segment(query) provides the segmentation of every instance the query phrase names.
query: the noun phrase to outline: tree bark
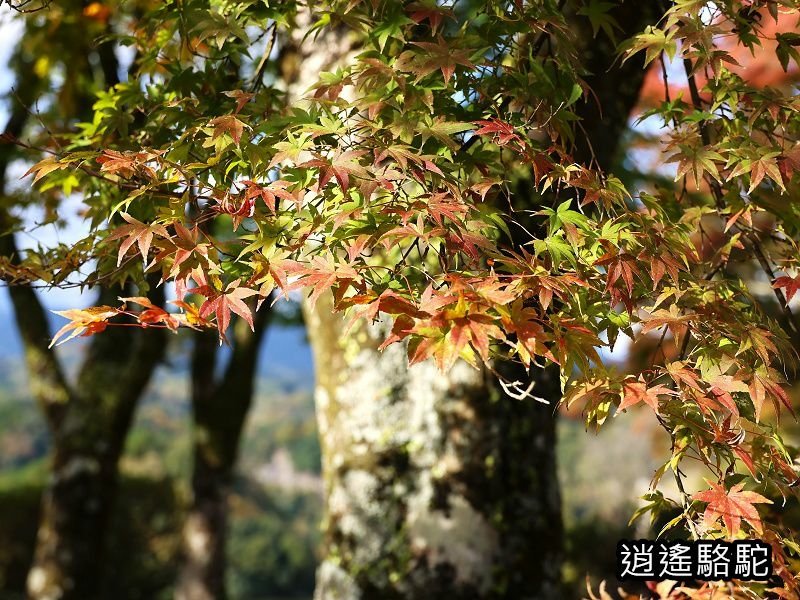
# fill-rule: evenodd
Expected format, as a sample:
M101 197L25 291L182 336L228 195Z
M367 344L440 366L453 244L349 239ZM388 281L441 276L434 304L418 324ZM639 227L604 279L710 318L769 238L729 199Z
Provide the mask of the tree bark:
M341 316L332 314L331 297L325 296L314 309L306 311L317 373L316 397L327 502L325 524L325 558L318 572L316 599L448 597L455 598L558 598L561 541L560 499L555 468L554 406L505 398L492 376L459 362L448 374L440 374L430 362L408 367L404 346L395 344L379 354L377 347L388 332L385 325L364 325L343 337ZM549 370L540 373L537 394L552 398L558 396L557 372Z
M225 578L227 562L225 549L227 537L227 502L231 489L240 441L247 415L252 403L260 347L267 328L270 310L266 305L255 316L255 331L251 332L246 323L239 318L234 322L231 354L224 374L217 380L215 373L219 357L217 334L213 332L198 332L195 337L191 369L193 421L193 453L192 502L183 529L183 559L176 592L177 600L225 600L227 596Z

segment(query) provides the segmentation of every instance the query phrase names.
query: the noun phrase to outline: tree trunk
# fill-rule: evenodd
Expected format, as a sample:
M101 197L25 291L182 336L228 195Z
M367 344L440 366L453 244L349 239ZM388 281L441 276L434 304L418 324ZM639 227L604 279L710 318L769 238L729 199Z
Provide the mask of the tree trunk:
M165 342L163 331L156 329L143 332L119 328L110 329L95 337L81 369L75 389L50 387L49 396L63 395L68 399L61 411L61 419L50 423L53 450L50 481L43 498L36 549L27 583L29 599L89 600L103 597L103 558L109 522L118 486L118 463L137 403L162 355ZM119 296L119 290L109 290L100 296ZM19 315L28 309L15 302L15 309ZM157 304L160 300L156 292L150 296Z
M225 581L228 500L233 480L239 445L247 414L252 402L260 347L269 319L269 309L266 305L255 316L255 331L251 332L244 320L238 319L234 322L231 355L224 375L218 380L215 376L218 357L218 342L216 332L198 332L195 336L192 364L193 450L192 501L183 530L183 559L176 592L176 600L224 600L227 596Z
M306 316L314 354L317 378L316 397L326 491L325 558L318 572L316 599L448 597L455 599L558 597L562 528L555 465L554 406L506 398L491 377L460 362L444 376L429 362L408 367L404 346L395 344L379 354L377 348L387 332L384 325L363 325L343 337L341 316L332 314L331 297L325 296ZM539 371L536 393L544 397L558 398L557 371Z

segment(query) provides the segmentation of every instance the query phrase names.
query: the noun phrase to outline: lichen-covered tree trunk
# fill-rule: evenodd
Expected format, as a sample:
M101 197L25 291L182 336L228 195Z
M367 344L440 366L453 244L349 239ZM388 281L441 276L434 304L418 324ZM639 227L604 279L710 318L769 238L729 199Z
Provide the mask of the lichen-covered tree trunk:
M217 333L213 332L196 332L191 369L193 424L193 451L192 502L183 528L183 556L176 592L176 600L224 600L227 596L225 581L227 562L225 549L227 538L228 509L227 502L233 480L239 446L247 415L253 399L259 352L269 319L269 308L265 306L256 315L253 332L241 318L236 320L232 329L232 349L225 371L219 379L215 375L219 358Z
M344 336L341 316L332 314L331 298L323 297L314 309L306 311L317 374L316 398L326 487L325 558L319 570L316 597L320 600L374 598L558 598L562 530L559 492L555 467L554 405L507 398L489 374L459 363L445 375L428 362L408 367L404 346L395 344L381 353L376 349L387 333L381 325L364 325ZM539 371L536 394L548 398L558 398L557 371Z
M445 375L428 363L409 367L404 345L395 345L380 353L377 348L388 332L388 324L363 325L346 333L341 315L332 313L332 298L324 295L314 308L305 306L306 321L315 359L317 415L322 447L326 505L323 559L317 574L316 600L467 598L559 598L562 539L560 500L555 464L555 407L559 394L558 372L553 370L535 372L537 396L552 399L549 404L505 398L494 376L461 363ZM290 93L307 90L320 72L346 60L354 44L344 35L303 44L301 33L289 48L296 71L288 77ZM496 365L514 380L524 376L515 365Z

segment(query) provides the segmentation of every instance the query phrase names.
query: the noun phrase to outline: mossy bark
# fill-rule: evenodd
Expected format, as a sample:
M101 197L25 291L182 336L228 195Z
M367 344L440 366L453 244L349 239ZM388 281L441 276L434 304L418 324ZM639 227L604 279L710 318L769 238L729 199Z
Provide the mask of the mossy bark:
M74 389L47 386L46 397L62 395L68 400L60 407L61 418L50 425L53 446L51 476L43 498L34 560L28 576L28 594L31 599L89 600L103 598L103 559L108 526L118 486L118 463L137 403L162 355L165 340L160 330L141 332L113 328L93 340ZM35 305L20 306L15 303L17 315Z
M27 578L28 596L33 600L91 600L103 598L103 571L107 531L118 482L118 462L136 405L163 353L165 342L163 331L156 329L144 331L115 327L92 339L74 384L68 382L58 358L49 346L52 333L38 295L29 285L9 280L9 295L23 345L31 392L41 407L51 434L52 460L50 479L43 496L34 559ZM24 131L36 99L45 90L46 82L35 75L33 64L37 57L27 54L21 44L13 62L17 78L15 99L4 133L11 139L18 138ZM76 54L84 53L87 71L92 71L87 56L95 51L101 63L100 86L118 83L117 62L110 42L91 48L76 48ZM11 215L4 209L0 214L0 255L14 265L21 258L13 235ZM0 178L2 195L7 194L7 166L18 155L12 145L0 148ZM92 108L93 96L88 89L74 93L76 99L75 112L84 115ZM100 303L116 304L118 295L130 295L131 290L113 289L101 291ZM150 297L157 303L164 302L157 289Z
M366 598L558 598L562 530L559 493L555 469L555 432L552 405L506 398L493 378L460 362L448 374L441 374L429 362L408 367L404 346L395 344L381 353L376 349L387 332L380 324L361 327L344 336L341 316L332 313L331 298L324 296L313 310L306 310L317 373L316 397L326 489L325 558L318 572L316 598L325 600ZM557 373L549 370L538 373L537 395L558 398Z

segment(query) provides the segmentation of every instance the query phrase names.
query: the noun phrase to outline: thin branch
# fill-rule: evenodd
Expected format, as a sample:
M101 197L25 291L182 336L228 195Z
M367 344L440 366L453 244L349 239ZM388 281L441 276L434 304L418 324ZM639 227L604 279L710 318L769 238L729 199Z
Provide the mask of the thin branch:
M251 89L251 93L256 93L263 84L263 80L264 72L268 63L269 58L272 53L277 36L277 23L274 20L270 28L271 30L269 42L266 45L265 49L255 73Z

